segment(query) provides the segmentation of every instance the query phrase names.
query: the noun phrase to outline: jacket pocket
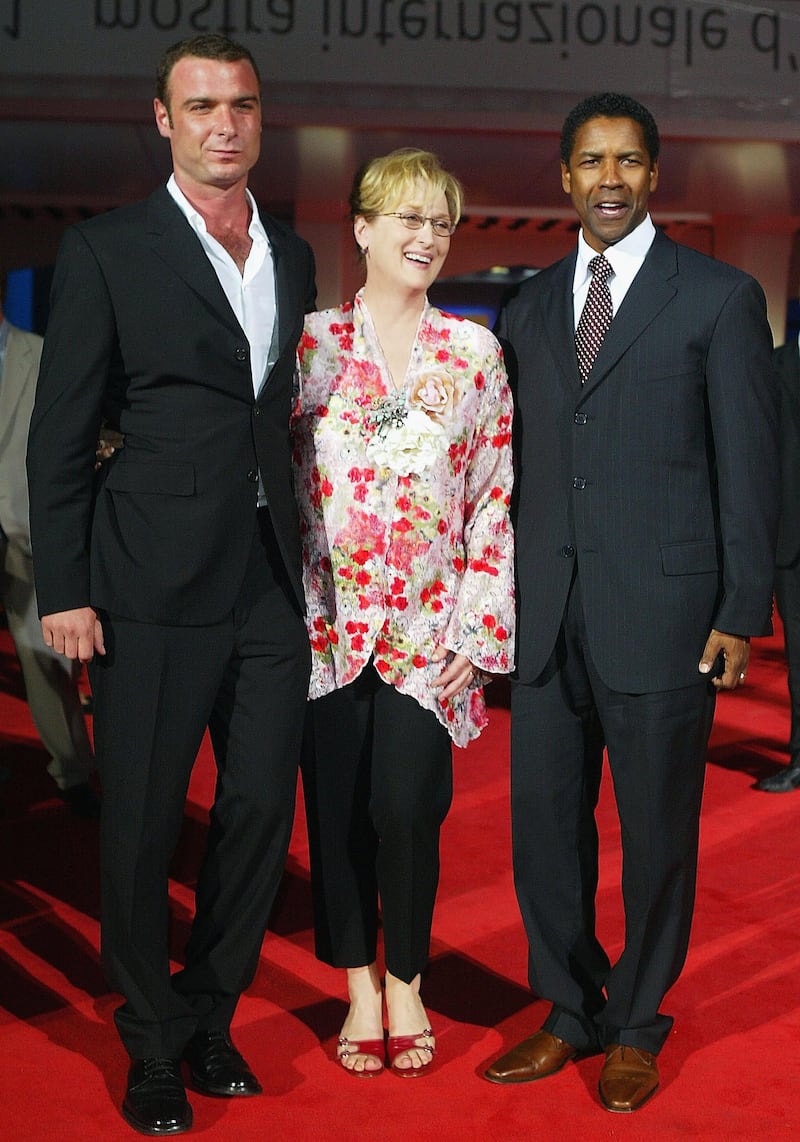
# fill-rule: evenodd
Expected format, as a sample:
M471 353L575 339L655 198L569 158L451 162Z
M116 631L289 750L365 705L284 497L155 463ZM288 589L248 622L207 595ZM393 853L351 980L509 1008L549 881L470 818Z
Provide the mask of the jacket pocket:
M113 491L147 494L162 494L182 496L190 496L195 494L195 467L190 464L151 462L139 464L128 462L122 459L110 469L105 482L105 489Z
M716 543L712 541L699 541L665 545L661 547L662 570L665 575L681 575L703 573L716 573L720 565Z

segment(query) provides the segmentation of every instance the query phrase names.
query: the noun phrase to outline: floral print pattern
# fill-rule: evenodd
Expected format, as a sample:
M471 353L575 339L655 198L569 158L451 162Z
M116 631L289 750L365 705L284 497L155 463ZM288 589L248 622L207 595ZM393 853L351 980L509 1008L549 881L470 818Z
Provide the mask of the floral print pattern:
M508 673L514 666L513 540L509 512L512 483L511 435L512 405L501 350L493 335L481 326L437 310L426 302L402 391L395 390L362 293L351 304L308 315L298 351L297 393L293 416L295 483L300 508L308 626L313 658L310 698L315 698L353 681L371 659L382 678L433 711L459 746L477 736L488 721L480 680L451 700L442 701L431 685L444 666L429 659L439 642L489 673Z

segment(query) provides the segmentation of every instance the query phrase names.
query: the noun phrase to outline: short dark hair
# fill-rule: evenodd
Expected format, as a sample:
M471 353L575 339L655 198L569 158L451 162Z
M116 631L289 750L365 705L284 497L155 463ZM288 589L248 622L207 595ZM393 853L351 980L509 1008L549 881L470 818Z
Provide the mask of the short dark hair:
M561 134L560 155L562 162L568 166L574 148L576 133L589 120L597 117L618 118L628 118L638 123L642 128L645 144L651 163L658 159L660 148L660 141L658 129L654 117L647 108L630 96L612 92L606 92L589 96L571 110L564 121Z
M260 87L261 79L258 67L252 54L246 47L222 35L211 33L188 38L174 44L164 52L158 64L156 75L156 96L169 112L169 81L173 68L180 59L191 57L229 62L248 61L252 67Z

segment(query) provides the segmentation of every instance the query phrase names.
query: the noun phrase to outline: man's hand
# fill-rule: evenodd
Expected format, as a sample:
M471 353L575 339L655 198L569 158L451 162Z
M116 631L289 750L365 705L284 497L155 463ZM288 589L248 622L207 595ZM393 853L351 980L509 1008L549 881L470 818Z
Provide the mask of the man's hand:
M124 446L124 436L116 430L106 427L102 427L96 446L95 461L95 470L99 470L103 462L111 457L116 451Z
M92 659L95 652L101 655L105 654L102 626L93 607L84 607L43 616L41 621L43 636L45 644L70 659L86 663Z
M721 654L724 668L722 673L712 679L714 687L719 690L733 690L745 680L750 652L749 638L728 634L712 629L707 641L699 666L699 671L704 674L709 674L714 668L717 659Z

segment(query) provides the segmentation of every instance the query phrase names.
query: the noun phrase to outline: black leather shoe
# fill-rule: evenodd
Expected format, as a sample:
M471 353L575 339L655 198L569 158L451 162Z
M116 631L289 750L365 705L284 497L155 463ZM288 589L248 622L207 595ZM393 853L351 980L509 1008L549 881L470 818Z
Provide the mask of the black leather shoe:
M190 1039L184 1051L184 1059L188 1063L193 1086L202 1093L223 1097L246 1097L262 1094L262 1087L251 1071L243 1057L233 1045L227 1032L221 1031L198 1031Z
M762 791L777 793L787 792L800 789L800 763L793 763L777 773L763 779L756 783L755 788Z
M59 791L59 795L66 804L73 815L85 819L98 819L100 815L100 800L89 782L74 785Z
M187 1099L180 1071L180 1060L171 1058L151 1057L133 1061L129 1070L127 1091L122 1106L122 1114L129 1125L142 1134L153 1136L178 1134L188 1131L192 1124L192 1111Z

